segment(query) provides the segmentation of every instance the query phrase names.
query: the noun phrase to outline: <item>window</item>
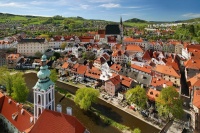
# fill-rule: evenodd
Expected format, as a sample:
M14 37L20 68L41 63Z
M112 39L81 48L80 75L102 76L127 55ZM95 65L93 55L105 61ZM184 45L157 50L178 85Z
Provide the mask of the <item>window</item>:
M41 108L38 108L38 116L41 115Z
M51 101L51 93L49 93L49 101Z
M41 102L41 97L42 96L38 95L38 104L42 103Z

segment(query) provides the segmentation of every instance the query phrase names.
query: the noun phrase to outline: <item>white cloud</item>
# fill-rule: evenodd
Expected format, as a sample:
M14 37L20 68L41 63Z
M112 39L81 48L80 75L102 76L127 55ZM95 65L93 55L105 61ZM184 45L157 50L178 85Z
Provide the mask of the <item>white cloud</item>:
M119 8L120 6L120 4L108 3L106 4L101 4L100 7L109 8Z
M80 8L83 9L88 9L89 5L80 5Z
M14 2L6 3L1 3L0 1L0 7L12 7L23 8L27 6L26 4L18 3Z
M129 7L122 7L125 8L132 8L130 9L142 8L138 6L131 6Z
M200 17L200 13L189 13L181 15L184 17L191 18L196 18Z

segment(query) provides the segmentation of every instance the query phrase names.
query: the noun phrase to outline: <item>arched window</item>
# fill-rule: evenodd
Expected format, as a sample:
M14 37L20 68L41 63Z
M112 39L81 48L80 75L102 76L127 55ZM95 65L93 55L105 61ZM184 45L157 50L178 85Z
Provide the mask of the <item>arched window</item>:
M42 96L38 95L38 104L42 103L41 102L41 97Z
M42 115L41 114L41 108L38 108L38 116Z
M51 93L49 93L49 103L51 100Z

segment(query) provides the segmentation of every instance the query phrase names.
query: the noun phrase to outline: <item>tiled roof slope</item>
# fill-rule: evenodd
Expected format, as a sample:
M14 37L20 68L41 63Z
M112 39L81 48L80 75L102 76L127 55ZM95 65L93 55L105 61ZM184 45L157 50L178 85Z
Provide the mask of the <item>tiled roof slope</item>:
M32 123L30 120L31 116L33 119L33 115L29 113L24 109L23 108L23 113L21 113L22 109L22 105L21 104L17 105L17 103L13 100L7 96L4 96L0 91L0 104L1 104L3 99L3 103L2 106L0 105L1 109L0 110L1 112L0 113L8 120L21 132L25 132L29 130L33 125L34 124L32 120ZM12 116L14 116L14 115L16 116L14 120Z
M31 133L84 133L84 132L86 128L73 116L72 116L65 114L54 111L48 110L44 110L40 117L39 118L30 132Z

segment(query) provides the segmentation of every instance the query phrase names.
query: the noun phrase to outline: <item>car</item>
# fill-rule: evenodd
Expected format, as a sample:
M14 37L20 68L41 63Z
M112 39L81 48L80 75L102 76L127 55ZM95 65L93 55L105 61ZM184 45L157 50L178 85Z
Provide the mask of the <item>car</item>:
M141 113L143 117L148 117L149 115L149 113L147 111L143 110L142 109Z

